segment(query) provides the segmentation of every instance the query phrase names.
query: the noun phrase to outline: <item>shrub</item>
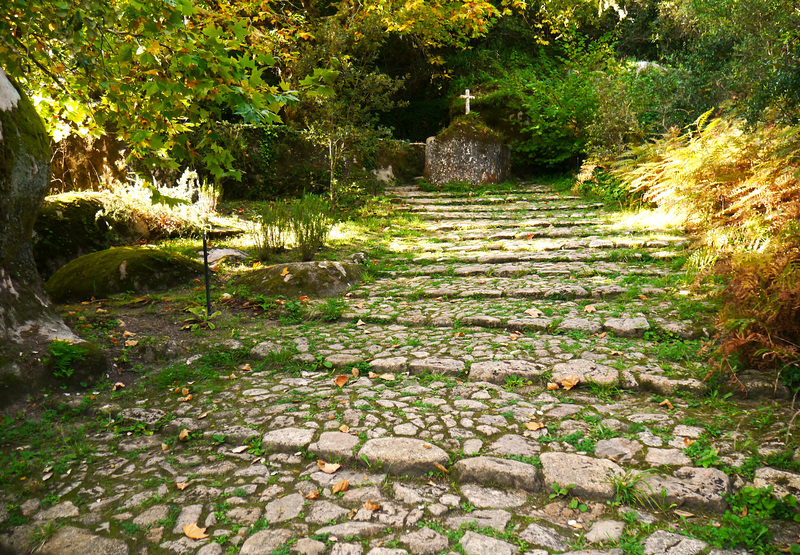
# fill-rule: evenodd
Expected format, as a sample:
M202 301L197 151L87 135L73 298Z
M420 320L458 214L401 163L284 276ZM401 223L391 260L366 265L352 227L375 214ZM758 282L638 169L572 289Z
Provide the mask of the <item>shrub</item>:
M256 257L263 260L269 256L284 249L290 232L290 220L286 204L270 203L263 208L259 216L259 220L255 225L251 233L254 241L256 252Z
M330 232L332 225L329 205L323 198L312 195L305 195L303 199L291 206L290 223L293 235L303 261L312 260L314 256L324 244Z

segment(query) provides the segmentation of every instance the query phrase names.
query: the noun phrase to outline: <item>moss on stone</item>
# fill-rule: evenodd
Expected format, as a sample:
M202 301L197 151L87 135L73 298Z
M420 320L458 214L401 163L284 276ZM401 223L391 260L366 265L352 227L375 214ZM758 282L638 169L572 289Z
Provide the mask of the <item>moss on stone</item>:
M72 342L55 340L50 344L50 354L43 359L44 364L47 371L43 374L44 381L57 385L65 385L69 387L76 387L91 384L103 376L108 367L106 353L98 346L89 342Z
M92 298L104 298L114 294L129 292L141 293L162 290L187 283L202 273L203 266L200 262L156 248L144 246L115 248L82 256L72 261L57 271L45 284L45 288L55 302L59 302L88 300Z
M282 296L288 299L296 299L303 295L312 298L334 297L343 293L353 284L360 280L363 271L358 264L350 262L334 262L320 261L283 264L250 271L238 278L235 283L246 288L256 295L262 295L274 297Z
M470 139L483 142L503 142L503 138L496 132L487 126L483 120L478 114L470 113L455 118L450 125L439 133L436 137L436 141L441 142L445 142L454 138L465 139Z
M32 243L37 269L45 280L66 263L79 256L107 248L126 235L127 226L115 223L108 217L98 217L98 212L104 208L101 194L89 192L67 193L46 197L35 223Z

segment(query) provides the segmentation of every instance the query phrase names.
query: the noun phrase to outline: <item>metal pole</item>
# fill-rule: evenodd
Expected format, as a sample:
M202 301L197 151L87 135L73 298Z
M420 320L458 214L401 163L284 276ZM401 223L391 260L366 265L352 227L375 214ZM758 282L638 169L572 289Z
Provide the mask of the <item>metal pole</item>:
M205 279L206 299L206 318L209 318L211 314L210 281L210 274L208 260L208 251L206 234L206 230L204 228L203 233L203 244L204 266Z

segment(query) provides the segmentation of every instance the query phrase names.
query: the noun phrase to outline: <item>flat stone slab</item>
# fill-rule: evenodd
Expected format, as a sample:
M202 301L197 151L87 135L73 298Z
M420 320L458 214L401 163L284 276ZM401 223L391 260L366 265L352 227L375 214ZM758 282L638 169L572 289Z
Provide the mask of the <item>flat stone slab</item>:
M408 546L410 552L415 555L432 555L447 550L449 543L447 537L427 527L423 527L418 530L401 536L399 541Z
M319 457L330 459L338 459L350 461L354 459L353 449L360 441L358 437L353 435L337 431L329 431L321 433L317 442L310 444L308 448L309 451Z
M295 493L272 501L264 507L264 518L271 523L275 523L293 519L297 517L303 510L305 502L305 498L300 493Z
M550 326L553 320L545 318L513 318L506 321L506 326L509 330L516 331L546 331Z
M454 517L447 518L446 526L453 530L458 530L465 524L474 523L480 528L491 528L499 532L504 532L507 525L510 521L512 516L510 512L500 509L496 510L476 510L471 512L464 516Z
M373 466L382 465L382 470L393 475L420 475L437 469L435 464L446 465L450 461L446 452L440 448L427 442L418 439L401 437L391 437L389 438L379 438L368 440L361 449L358 455L360 459L365 459Z
M585 539L591 543L616 543L622 536L625 526L624 522L612 520L599 520L594 523L589 531L585 535Z
M663 530L659 530L647 538L644 543L644 551L645 555L694 555L704 550L709 545L703 541L668 532Z
M129 547L121 540L107 538L95 535L83 529L68 526L58 530L41 548L40 552L52 555L129 555Z
M693 378L677 379L673 379L663 375L655 373L641 373L637 376L640 387L646 390L653 391L662 395L671 395L677 392L688 392L700 395L706 392L707 386L699 380Z
M452 467L451 472L460 483L495 484L533 492L541 491L542 481L539 469L532 465L518 461L491 457L476 457L460 460Z
M664 449L654 448L650 447L645 456L645 461L652 466L685 466L691 464L691 459L680 449Z
M677 507L685 507L700 510L708 510L723 513L728 508L724 498L730 491L730 479L725 473L713 468L682 467L674 472L672 476L654 476L646 477L641 483L637 484L636 489L652 498L657 503L663 502L669 505L673 504ZM662 492L666 493L665 497Z
M437 374L447 376L462 376L466 367L464 361L453 359L444 359L431 357L429 358L418 359L411 362L408 367L411 374L419 374L426 373Z
M597 457L604 458L620 463L632 460L642 448L642 445L636 441L619 437L598 441L595 446L595 454Z
M459 542L463 549L466 555L511 555L516 554L520 549L516 546L504 541L470 531L467 531Z
M527 502L527 496L523 491L514 490L507 492L492 488L483 487L472 484L466 484L461 487L461 494L466 497L468 501L478 508L491 508L502 509L519 507L523 505Z
M519 539L524 541L533 546L544 548L559 552L566 551L568 547L566 538L551 528L538 524L534 523L529 525L524 531L519 534Z
M353 521L324 527L317 530L315 534L330 534L340 539L347 537L360 538L371 537L379 534L387 528L387 525L374 522Z
M585 332L583 333L594 334L598 333L602 330L602 326L600 323L586 319L580 318L566 318L557 327L558 330L567 332L572 331Z
M563 487L572 484L575 486L570 490L572 494L586 498L605 499L614 498L614 487L610 482L609 477L623 474L622 468L612 461L569 453L559 453L551 452L541 454L542 469L544 476L544 488L548 487L555 483Z
M275 530L263 530L256 533L245 541L240 551L240 555L260 555L269 554L287 542L293 537L293 533L289 530L283 529Z
M301 448L308 446L311 442L316 431L312 429L289 427L270 431L262 437L262 448L271 447L274 451L285 452L294 452Z
M800 497L800 475L793 473L772 468L764 467L755 471L754 484L755 488L760 488L772 486L774 495L779 498L789 495Z
M640 317L638 318L615 318L607 319L603 324L604 330L619 337L634 338L644 337L644 333L650 329L650 324L646 318Z
M558 382L570 376L578 376L581 382L588 383L594 383L602 385L611 385L616 384L619 380L619 372L617 369L588 360L584 359L577 359L562 363L554 364L552 381Z
M543 367L541 365L522 360L509 360L507 361L490 361L473 363L469 372L469 381L476 381L487 382L505 386L506 379L513 376L527 381L539 377L543 371Z

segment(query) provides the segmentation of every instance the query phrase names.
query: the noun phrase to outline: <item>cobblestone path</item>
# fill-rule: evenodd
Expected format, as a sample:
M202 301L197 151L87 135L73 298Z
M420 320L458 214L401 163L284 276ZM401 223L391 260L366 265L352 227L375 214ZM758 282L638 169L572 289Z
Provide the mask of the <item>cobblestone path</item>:
M349 293L341 319L271 327L244 321L237 337L213 346L213 352L185 356L169 368L176 377L141 398L101 393L109 431L87 437L92 455L67 467L42 469L38 494L26 499L5 499L3 545L11 552L66 554L244 554L421 555L455 552L470 555L571 553L720 554L703 530L737 530L723 515L732 507L745 516L730 496L747 487L772 487L781 496L800 489L800 474L791 473L792 410L790 401L773 402L773 383L744 375L751 398L712 391L702 380L709 367L697 350L712 333L713 308L700 294L683 289L682 276L687 240L679 234L626 223L600 206L529 184L513 194L484 197L424 193L410 186L392 189L399 207L418 216L426 227L423 238L398 229L389 255L371 264L368 279ZM786 548L798 540L798 525L789 521L769 522L772 549ZM287 372L259 371L262 361L286 364ZM186 379L196 367L204 378ZM226 359L228 349L245 355Z

